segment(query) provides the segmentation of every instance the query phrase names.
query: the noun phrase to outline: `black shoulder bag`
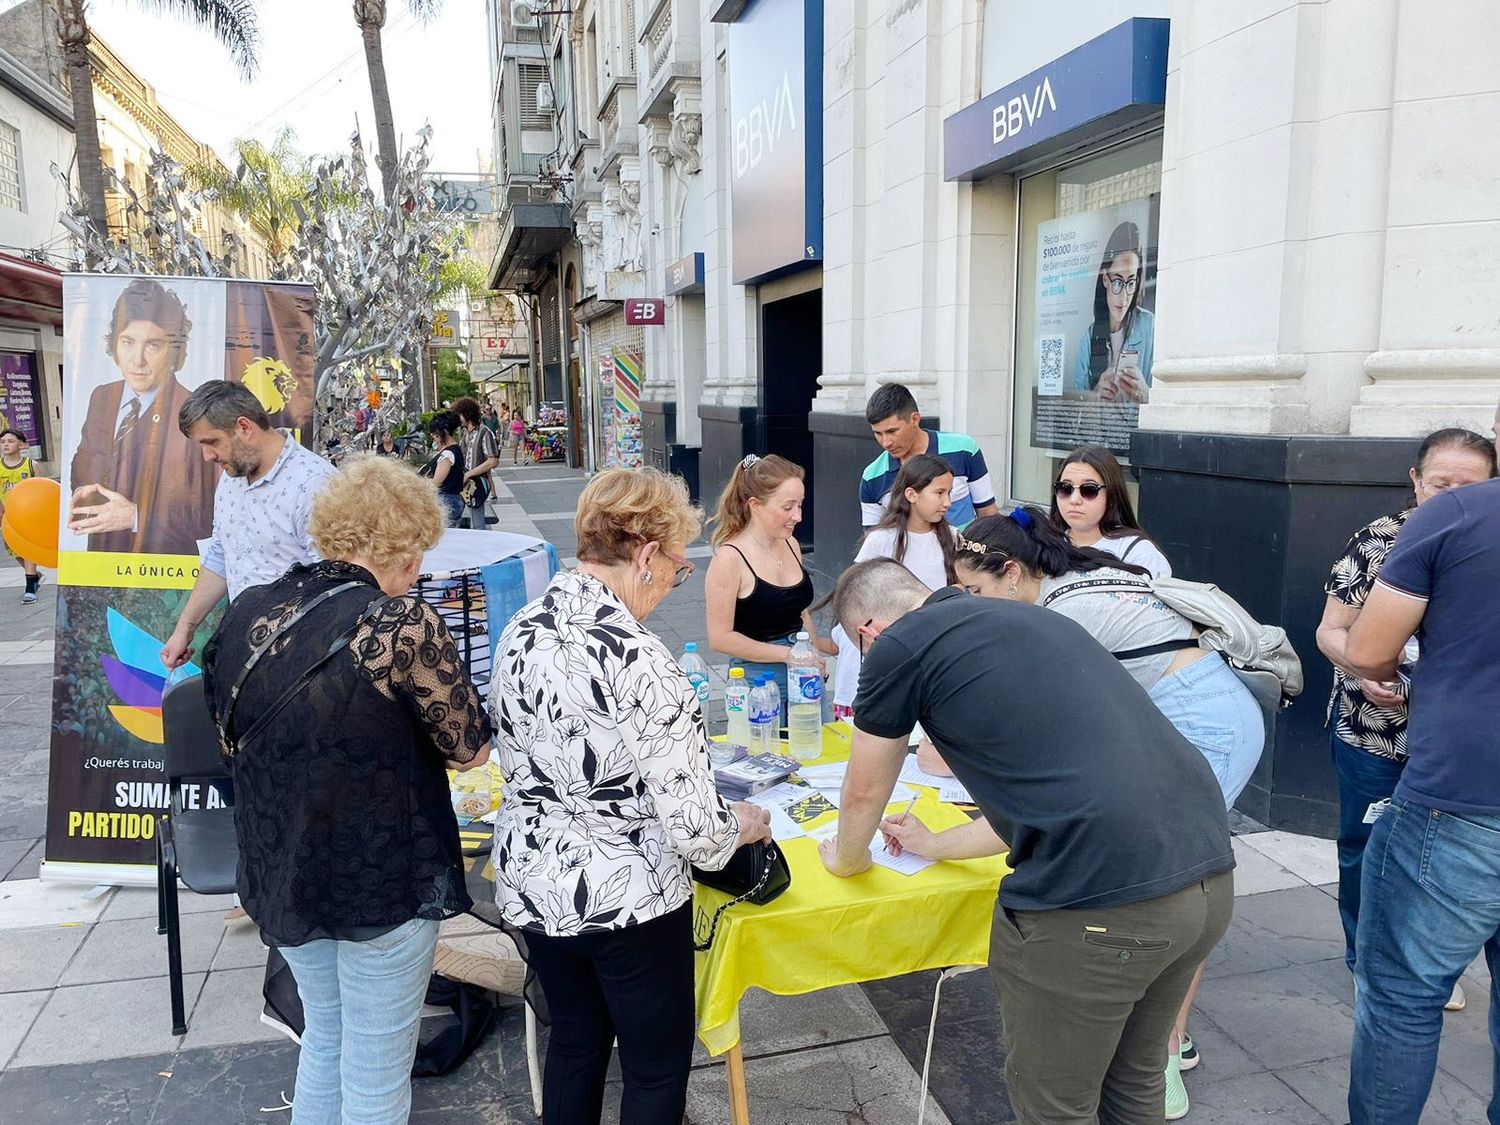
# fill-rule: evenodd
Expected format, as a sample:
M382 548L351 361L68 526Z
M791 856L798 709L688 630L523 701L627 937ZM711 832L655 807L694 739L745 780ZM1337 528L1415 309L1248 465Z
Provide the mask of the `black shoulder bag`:
M729 908L742 902L765 905L777 898L788 889L791 883L790 870L784 855L774 841L746 844L737 849L723 868L717 871L707 871L694 866L691 872L697 882L736 897L718 907L712 916L707 937L701 940L694 934L694 949L700 952L708 950L713 942L721 916Z
M249 676L263 655L295 625L315 608L340 593L367 585L351 580L312 598L279 627L272 635L252 652L231 690L224 718L217 724L222 752L228 757L238 754L242 746L252 741L278 713L306 688L319 670L348 646L357 630L371 618L389 599L385 594L377 598L363 611L352 625L335 639L328 651L301 674L243 734L236 734L234 727L235 709Z

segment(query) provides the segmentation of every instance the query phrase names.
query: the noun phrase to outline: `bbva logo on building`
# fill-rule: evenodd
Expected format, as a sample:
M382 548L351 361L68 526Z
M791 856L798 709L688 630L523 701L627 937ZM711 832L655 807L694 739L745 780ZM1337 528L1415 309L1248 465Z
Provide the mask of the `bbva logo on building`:
M784 70L781 82L770 101L762 99L734 123L734 156L735 178L742 177L775 151L778 144L797 131L798 124L789 75Z
M1046 109L1056 112L1057 106L1050 83L1050 77L1044 77L1030 97L1018 94L993 109L993 143L997 145L1019 134L1038 120Z

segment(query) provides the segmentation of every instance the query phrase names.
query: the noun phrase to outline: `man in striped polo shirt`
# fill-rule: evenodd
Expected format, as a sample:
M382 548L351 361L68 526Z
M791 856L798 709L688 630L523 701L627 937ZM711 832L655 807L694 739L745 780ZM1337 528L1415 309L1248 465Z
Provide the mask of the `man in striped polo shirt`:
M878 387L867 403L866 418L883 451L864 471L859 490L862 526L871 527L880 520L902 462L915 455L932 454L945 460L953 470L954 480L947 520L956 527L965 527L977 517L998 514L996 499L982 452L975 441L966 435L923 429L917 404L908 387L892 382Z

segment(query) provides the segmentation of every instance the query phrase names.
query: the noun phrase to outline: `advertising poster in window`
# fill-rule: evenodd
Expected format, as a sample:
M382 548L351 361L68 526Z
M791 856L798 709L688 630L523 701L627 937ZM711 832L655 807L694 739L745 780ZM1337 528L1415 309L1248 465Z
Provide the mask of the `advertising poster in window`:
M47 459L42 423L38 415L40 396L35 356L29 353L0 352L0 429L14 429L25 437L27 445L38 449L40 459Z
M1036 305L1034 410L1031 445L1060 454L1088 442L1103 445L1122 457L1128 455L1131 434L1138 425L1140 405L1149 400L1154 350L1154 301L1158 196L1043 222L1037 228L1038 259Z
M159 654L197 577L202 549L213 534L214 496L220 471L178 427L178 412L193 390L209 380L227 378L250 386L275 423L310 435L313 352L312 287L223 280L69 274L64 277L64 364L57 623L46 854L49 875L113 882L147 879L154 861L156 817L164 807L162 698L170 678ZM187 800L211 806L219 797L210 787L192 787ZM193 640L200 653L218 619L211 613ZM172 679L201 671L192 661Z

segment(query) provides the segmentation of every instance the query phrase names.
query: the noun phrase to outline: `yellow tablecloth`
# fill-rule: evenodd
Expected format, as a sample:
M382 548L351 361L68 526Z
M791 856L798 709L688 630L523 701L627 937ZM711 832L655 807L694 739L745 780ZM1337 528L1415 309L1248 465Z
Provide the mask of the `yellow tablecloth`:
M739 1041L738 1003L751 986L779 995L797 995L832 987L955 965L983 964L987 960L990 925L1000 879L1007 870L1003 857L941 862L911 877L878 866L851 879L837 879L824 869L815 840L804 837L782 843L793 876L789 890L767 906L737 905L724 913L711 950L696 955L698 1035L712 1055L724 1053ZM939 829L963 823L969 818L958 808L940 803L934 790L923 789L914 811L930 828ZM826 725L821 763L847 760L852 732L845 722ZM699 885L694 913L706 918L730 896Z

